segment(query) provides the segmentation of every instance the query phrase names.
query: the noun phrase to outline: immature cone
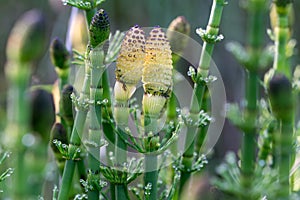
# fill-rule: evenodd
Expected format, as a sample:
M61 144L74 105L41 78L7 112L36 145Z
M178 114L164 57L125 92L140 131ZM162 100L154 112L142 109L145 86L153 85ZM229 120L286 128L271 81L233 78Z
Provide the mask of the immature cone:
M60 69L65 69L69 68L70 64L70 55L68 51L63 43L60 39L56 37L56 38L53 39L50 45L50 57L53 65L59 68Z
M276 117L277 118L281 120L287 121L291 120L293 115L292 114L294 111L294 103L291 83L285 75L279 74L275 74L269 83L268 90L272 110Z
M54 154L56 161L56 162L61 173L62 173L64 168L65 160L57 147L53 142L54 140L59 141L63 144L69 145L67 144L69 144L66 130L65 129L62 124L58 123L55 123L52 128L51 130L50 139L50 145Z
M99 9L92 19L90 26L89 32L90 38L90 46L93 48L101 44L109 38L110 30L110 23L109 18L106 12L102 9Z
M65 85L62 91L61 106L61 112L62 116L66 122L67 122L69 126L72 126L74 122L73 113L73 103L71 98L71 94L75 92L75 90L73 86L71 85Z
M135 91L137 83L140 81L142 75L142 71L145 55L145 35L144 31L137 26L130 29L126 34L123 40L120 51L116 63L116 70L115 72L116 76L115 93L115 97L116 101L127 101Z
M55 120L55 111L53 97L50 93L44 90L40 89L36 89L30 92L30 101L31 115L30 122L32 131L39 134L43 139L47 143L49 139L49 134L52 126Z
M188 41L188 37L187 37L190 33L190 25L188 21L186 20L184 16L179 16L173 20L170 24L167 31L167 37L169 41L173 52L180 53L182 53L184 50L186 46Z
M171 94L173 82L172 77L172 54L169 43L165 34L160 27L158 27L153 29L150 33L150 35L147 39L146 43L145 50L146 55L143 69L142 80L145 93L143 100L143 107L145 112L151 115L159 115L165 105L167 99Z
M36 10L31 10L22 15L16 23L13 28L8 39L6 52L8 60L16 62L24 63L31 62L39 57L43 52L44 47L45 43L45 35L46 31L45 24L45 20L41 12Z

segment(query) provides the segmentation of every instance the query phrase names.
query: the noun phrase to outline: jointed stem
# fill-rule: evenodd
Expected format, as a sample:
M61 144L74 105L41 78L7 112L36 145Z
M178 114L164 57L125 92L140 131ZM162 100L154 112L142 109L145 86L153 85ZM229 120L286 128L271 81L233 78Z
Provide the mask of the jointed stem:
M188 171L191 169L193 163L194 145L194 141L197 130L197 126L189 126L187 131L187 135L185 141L185 151L182 160L182 164L184 165L185 171L182 173L180 181L180 193L181 193L184 185L192 173ZM219 27L222 15L223 8L225 4L225 0L214 0L211 10L211 13L206 31L206 34L217 36L219 31ZM199 77L206 78L208 75L211 59L212 54L214 47L214 42L210 43L206 41L204 41L198 68L197 71L197 76ZM199 83L195 83L190 107L190 116L193 121L197 121L197 116L201 109L201 105L204 94L205 89L205 85Z
M125 131L125 129L128 125L129 112L128 101L124 101L126 102L116 102L116 104L114 110L115 118L116 122L117 130L119 134L123 134ZM117 165L122 169L123 164L127 162L127 144L123 140L117 133L116 137L116 141L115 154ZM119 200L124 200L128 199L127 189L127 185L125 184L117 184L119 185L115 185L115 191L116 199ZM127 172L122 172L125 173Z
M78 100L79 105L78 108L74 122L73 130L72 131L70 140L70 144L69 148L73 145L78 148L81 144L81 139L88 111L88 106L86 105L86 101L89 97L90 81L90 69L88 65L86 63L85 72L85 76L83 85L80 96ZM66 161L66 166L65 166L62 178L62 183L61 188L59 192L58 200L63 200L68 199L70 189L72 184L72 180L75 168L76 163L74 160L70 159Z
M277 6L276 7L276 11L278 16L277 21L277 26L276 26L274 31L275 37L275 54L274 59L273 68L280 72L284 74L289 78L291 78L291 69L289 66L288 61L286 55L286 48L289 38L290 31L289 28L289 20L288 15L289 11L288 6L281 7Z
M293 147L293 137L294 127L292 122L282 120L280 124L280 131L279 135L278 142L280 146L280 152L277 152L280 154L279 161L278 166L279 164L279 178L280 188L279 197L282 199L289 199L289 195L291 190L290 185L290 170L292 165Z
M258 105L257 105L259 97L259 81L258 77L259 61L261 54L262 50L264 29L263 22L262 18L264 17L266 9L266 2L262 0L258 1L249 1L249 43L249 56L250 58L246 65L247 70L246 87L245 91L246 95L246 101L247 103L245 111L245 125L246 127L243 134L242 144L241 151L241 178L242 184L246 191L252 184L253 176L255 168L257 143L256 141L257 133L257 121ZM250 194L245 194L245 198L250 199L252 198Z
M102 116L104 120L102 120L102 122L103 132L108 142L106 149L107 164L112 165L112 163L110 159L110 152L114 152L115 144L115 136L114 131L112 125L108 120L112 120L112 118L113 118L111 105L112 105L111 101L110 86L109 81L108 72L109 71L105 70L102 76L103 92L103 99L101 100L107 100L106 107L107 110L104 110ZM115 200L115 185L112 183L110 183L110 188L111 200Z
M277 116L279 123L279 131L275 139L275 145L277 145L277 154L279 175L280 191L277 196L281 199L289 199L291 189L290 184L290 169L292 164L292 160L295 155L293 147L294 143L294 121L295 115L293 103L294 99L293 95L291 91L286 90L288 94L287 98L289 98L284 101L289 107L281 112L283 113L277 112ZM289 79L291 79L291 69L288 63L288 59L286 53L286 49L290 34L289 25L289 20L288 16L289 12L289 1L276 1L276 9L277 17L276 26L274 31L275 35L275 55L274 59L273 68L276 69L277 74L283 74ZM276 104L272 105L274 111L276 108ZM285 3L281 5L280 3Z
M242 143L242 151L241 168L243 176L242 177L242 182L244 185L244 187L249 187L252 179L250 178L253 174L254 173L255 161L255 154L257 145L256 138L256 132L257 134L256 125L257 108L258 90L258 77L256 72L249 72L248 74L246 86L246 97L247 101L246 114L247 129L244 132Z
M93 143L89 146L88 151L88 161L89 169L93 176L98 176L100 177L99 173L100 159L100 148L101 132L100 128L102 119L102 106L98 103L101 101L103 92L101 76L102 76L104 68L102 65L101 61L103 61L104 54L100 52L100 54L95 53L99 59L99 63L91 63L94 65L98 64L98 66L91 66L91 76L90 95L90 99L92 103L90 106L90 124L89 137L89 141ZM89 199L99 199L99 191L95 188L88 192ZM95 52L91 52L92 54ZM101 58L102 55L102 60Z

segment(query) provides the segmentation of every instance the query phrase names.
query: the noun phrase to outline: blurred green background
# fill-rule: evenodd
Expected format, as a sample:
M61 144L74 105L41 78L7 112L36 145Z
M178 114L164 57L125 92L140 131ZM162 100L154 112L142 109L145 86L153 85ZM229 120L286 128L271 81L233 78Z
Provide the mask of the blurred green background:
M107 0L101 5L109 14L112 26L112 32L118 29L124 31L136 24L143 27L149 27L157 25L166 28L171 21L177 16L182 15L191 23L191 37L201 43L201 39L195 34L195 29L201 27L205 28L208 20L212 0L188 0L184 1L180 0ZM33 8L41 10L44 14L46 18L47 34L48 41L46 41L49 47L50 40L56 36L64 40L67 30L68 17L70 13L70 7L64 5L58 0L12 0L8 1L0 0L1 5L0 10L1 15L0 22L1 29L0 32L0 78L1 82L0 87L0 103L2 107L0 115L1 119L5 118L5 112L7 85L4 75L5 55L6 42L10 31L14 23L19 16L26 11ZM245 45L247 41L247 14L242 5L247 1L244 0L228 0L228 4L224 10L220 31L226 38L216 46L213 58L222 75L226 90L227 98L228 102L239 102L243 99L244 77L244 71L234 59L232 55L226 51L225 46L229 41L237 41ZM224 130L215 149L215 154L217 158L222 158L227 150L232 150L236 151L239 147L239 142L240 134L230 123L226 123ZM33 77L33 82L40 83L54 83L56 76L54 70L51 66L48 51L46 48L44 55L36 64L37 69ZM296 0L294 5L295 15L295 21L293 38L300 42L300 26L299 22L300 16L300 2ZM294 67L296 63L300 63L300 51L297 50L292 62ZM267 28L270 27L268 16L264 21L266 25L265 43L270 43L267 34ZM3 128L5 122L1 121L1 128Z

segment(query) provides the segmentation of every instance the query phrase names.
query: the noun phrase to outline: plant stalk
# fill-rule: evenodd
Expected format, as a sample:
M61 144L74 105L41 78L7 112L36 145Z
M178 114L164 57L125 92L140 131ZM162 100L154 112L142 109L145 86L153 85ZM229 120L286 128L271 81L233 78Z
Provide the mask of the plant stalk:
M117 131L120 133L115 135L117 136L116 137L115 156L117 164L120 168L121 169L123 169L123 164L127 162L127 146L126 142L122 139L119 134L122 134L122 135L126 134L125 130L128 126L129 111L128 100L126 101L118 102L114 102L116 103L114 110L114 114L116 123ZM126 183L123 184L116 184L115 187L115 191L116 199L119 200L128 200L127 187ZM119 172L122 173L127 173L125 172Z
M91 67L91 74L90 95L90 99L92 103L90 106L90 120L89 137L89 141L94 144L89 145L88 150L88 164L90 172L95 176L99 176L100 157L100 153L101 129L100 131L102 120L102 105L99 104L102 98L103 90L102 85L102 81L101 77L104 71L104 67L99 65L103 65L104 54L103 51L100 51L100 54L95 53L98 56L99 62L95 63L92 62ZM99 190L95 189L88 191L88 199L99 199ZM92 50L91 54L93 54L94 52ZM97 64L99 66L93 66Z
M18 67L17 73L8 74L10 81L9 95L8 106L8 125L6 130L9 135L14 137L13 140L17 141L13 144L13 148L15 148L16 164L16 168L14 171L14 199L20 199L28 195L28 191L31 191L27 187L27 179L28 177L24 154L25 156L26 147L24 143L23 145L22 139L25 134L28 133L29 125L29 104L26 92L29 82L31 64L23 63L8 63L9 67L12 71L17 69L13 69L14 67Z
M279 168L279 178L280 188L279 195L280 199L289 199L290 191L291 193L290 180L290 171L292 164L293 148L294 138L293 134L294 132L293 123L289 121L285 121L283 119L280 123L280 128L279 139L280 147L279 164L278 162Z
M181 175L179 187L179 196L181 195L184 186L191 175L190 169L191 169L193 162L193 158L195 141L194 141L197 130L197 126L188 126L187 133L185 140L185 151L182 158L182 163L184 167L184 170ZM214 0L213 3L209 20L206 30L206 34L217 36L219 31L219 27L221 20L223 8L225 4L225 0ZM211 58L215 43L214 42L210 43L204 41L200 59L199 64L197 71L197 77L205 78L208 76ZM204 94L205 89L205 85L195 82L190 107L190 116L193 121L196 121L199 113L201 109L201 105Z
M157 143L155 140L151 140L156 136L157 132L157 117L153 116L149 116L146 112L144 115L144 124L145 136L147 136L151 133L153 135L150 140L146 141L149 143L147 145L149 149L149 153L145 155L145 164L144 181L144 185L145 187L150 184L151 190L150 188L149 200L156 200L158 197L157 183L158 181L158 162L157 155L151 152L155 151L155 150Z
M86 100L88 100L90 93L89 88L90 90L90 68L86 62L85 71L85 76L82 89L78 101L78 110L76 114L70 140L69 150L72 145L79 148L81 144L81 139L88 111L88 106ZM73 177L76 164L76 161L72 160L73 159L69 159L66 161L66 165L63 172L61 188L59 192L58 200L64 200L68 199L69 193L72 183L72 179Z
M290 31L289 28L289 19L288 15L289 11L288 6L284 6L282 7L276 6L276 11L278 16L277 19L277 26L276 26L274 31L275 37L275 52L274 59L273 68L280 72L284 74L290 79L291 79L291 69L289 66L288 61L286 55L286 49L289 38Z
M246 85L245 91L246 95L246 101L247 103L245 111L245 117L246 127L243 134L241 152L241 178L242 184L245 189L250 187L252 184L253 176L255 168L257 143L256 141L257 133L257 126L256 122L258 110L258 105L259 79L258 74L259 64L259 60L261 55L263 42L264 28L263 20L265 13L265 6L266 2L262 0L257 1L250 1L248 9L249 15L249 52L248 50L250 59L246 65L247 70ZM245 198L251 199L251 195L245 194Z
M105 70L102 76L103 93L103 97L102 102L105 98L106 102L107 100L106 107L107 110L103 110L102 115L103 119L102 122L103 132L108 142L106 149L107 164L111 166L112 166L113 163L111 162L110 155L111 152L114 152L115 144L115 136L114 131L112 125L109 120L112 120L113 118L112 110L111 105L112 105L110 87L109 79L107 70ZM112 183L110 183L110 198L111 200L115 200L116 199L115 194L115 185Z
M246 88L246 97L247 101L246 114L247 129L246 129L243 134L242 144L241 157L242 183L245 187L249 187L251 184L255 166L255 161L256 157L255 154L257 146L256 138L257 134L256 122L257 112L258 89L258 76L256 72L249 71L247 79Z

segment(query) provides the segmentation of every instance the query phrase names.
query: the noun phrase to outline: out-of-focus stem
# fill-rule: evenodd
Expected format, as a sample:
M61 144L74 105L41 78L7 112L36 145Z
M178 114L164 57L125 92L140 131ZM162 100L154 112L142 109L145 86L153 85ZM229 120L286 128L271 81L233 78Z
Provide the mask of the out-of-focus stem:
M264 21L261 19L265 17L266 11L266 2L262 0L257 1L251 0L253 1L249 1L248 9L249 13L249 53L250 59L246 66L248 70L247 72L245 94L246 92L246 101L247 103L245 111L245 120L247 124L247 128L244 130L242 142L241 153L241 179L243 187L246 188L250 187L252 183L255 166L256 158L255 153L256 155L257 144L256 140L257 134L257 124L256 126L258 108L257 107L259 96L258 97L259 83L258 73L259 65L259 59L261 55L263 42L264 28ZM251 198L250 195L245 194L245 198Z
M14 192L14 199L20 199L26 195L28 188L26 188L28 175L26 173L27 169L25 163L24 157L26 148L22 141L23 136L28 132L29 114L29 103L26 99L26 91L29 83L30 71L30 65L25 63L8 63L7 66L13 70L13 65L18 68L18 73L9 74L10 84L8 100L8 114L11 116L8 116L8 122L7 131L11 137L12 135L16 141L14 146L15 150L16 162L16 167L14 171L14 183L15 187L13 187Z

